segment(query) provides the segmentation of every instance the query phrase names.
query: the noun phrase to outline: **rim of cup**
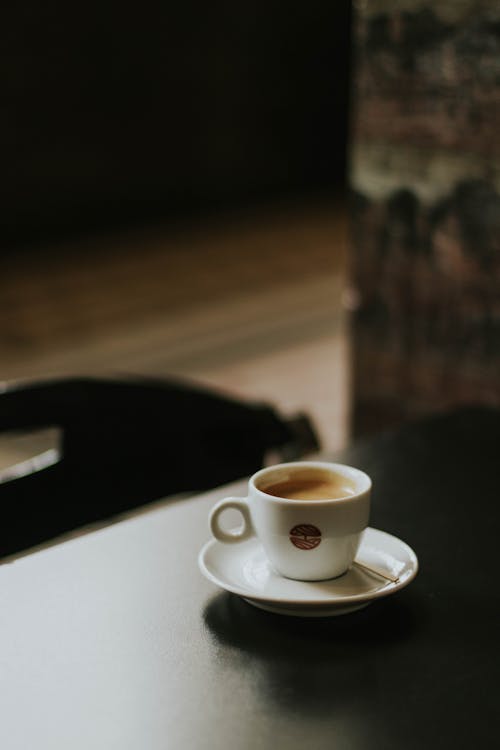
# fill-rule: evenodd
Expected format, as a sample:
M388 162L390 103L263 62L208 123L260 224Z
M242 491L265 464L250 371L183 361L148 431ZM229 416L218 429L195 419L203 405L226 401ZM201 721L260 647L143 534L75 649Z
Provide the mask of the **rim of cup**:
M280 503L296 505L301 502L305 502L308 506L313 505L327 505L333 503L350 501L371 490L372 486L371 478L361 470L345 464L320 461L294 461L269 466L259 470L251 476L249 483L252 489L265 498ZM354 482L355 486L354 493L335 498L311 499L301 500L271 495L256 485L262 476L272 473L273 469L278 472L284 469L293 467L302 468L310 467L312 469L317 468L341 476Z

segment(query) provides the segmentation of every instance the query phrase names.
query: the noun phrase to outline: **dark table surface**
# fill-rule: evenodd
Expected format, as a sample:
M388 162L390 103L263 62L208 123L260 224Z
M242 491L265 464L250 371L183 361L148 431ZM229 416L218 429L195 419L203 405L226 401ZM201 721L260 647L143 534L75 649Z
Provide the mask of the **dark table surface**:
M219 591L200 575L195 558L208 537L207 512L217 498L243 492L243 483L187 500L163 504L117 524L37 552L0 567L0 746L5 750L119 749L304 748L348 750L491 747L498 731L498 628L499 618L498 563L500 414L490 410L465 410L448 416L438 417L365 441L336 457L368 471L374 482L371 524L407 540L419 556L420 572L409 588L354 614L330 619L293 619L257 610L235 596Z

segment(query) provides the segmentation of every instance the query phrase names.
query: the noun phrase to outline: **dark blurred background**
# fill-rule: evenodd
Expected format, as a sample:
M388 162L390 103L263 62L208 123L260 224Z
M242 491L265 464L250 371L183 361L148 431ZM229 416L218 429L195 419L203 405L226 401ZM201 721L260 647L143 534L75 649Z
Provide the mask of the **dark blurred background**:
M268 400L287 415L302 410L312 415L324 450L343 447L353 422L355 432L375 431L431 412L471 403L500 404L500 152L497 136L500 120L500 8L495 0L444 0L435 6L427 0L378 0L352 4L346 1L215 3L72 4L29 2L4 8L1 17L2 157L0 315L0 361L3 380L82 374L132 373L190 379L240 397ZM347 213L353 230L347 253ZM346 207L347 182L353 202Z
M6 4L1 12L1 46L0 82L3 104L0 125L3 173L0 201L0 219L4 246L24 244L49 236L72 236L99 229L218 212L273 200L335 194L345 181L351 2L255 0L251 3L147 0L139 5L108 0L67 3L56 0L40 3L29 0L21 4Z

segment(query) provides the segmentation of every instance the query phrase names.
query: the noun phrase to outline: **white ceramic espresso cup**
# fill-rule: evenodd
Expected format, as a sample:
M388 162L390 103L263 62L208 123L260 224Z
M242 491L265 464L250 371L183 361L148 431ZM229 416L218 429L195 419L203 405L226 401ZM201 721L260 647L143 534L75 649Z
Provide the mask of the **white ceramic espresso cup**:
M371 487L371 479L360 470L341 464L310 461L303 461L272 466L258 471L249 479L248 498L226 498L215 505L210 514L209 521L212 534L220 542L234 544L256 535L275 570L283 576L299 580L322 580L336 577L347 571L353 562L369 518ZM292 499L267 493L265 488L295 480L325 480L337 486L336 497L329 499ZM220 525L220 516L226 509L236 509L243 516L243 527L236 531L225 531Z

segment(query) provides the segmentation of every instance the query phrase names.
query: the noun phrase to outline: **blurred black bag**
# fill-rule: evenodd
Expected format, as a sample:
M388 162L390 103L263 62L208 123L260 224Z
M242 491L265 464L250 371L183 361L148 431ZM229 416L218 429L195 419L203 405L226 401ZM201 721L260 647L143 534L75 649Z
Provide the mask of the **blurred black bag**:
M206 390L174 382L145 379L118 381L80 378L14 386L0 394L0 431L21 430L57 426L62 430L61 458L56 464L0 484L0 556L34 545L71 529L109 517L163 496L205 490L253 473L262 466L267 451L276 451L280 460L292 460L319 447L309 420L302 414L286 422L266 405L240 402Z

